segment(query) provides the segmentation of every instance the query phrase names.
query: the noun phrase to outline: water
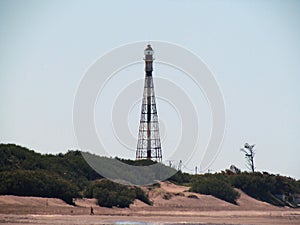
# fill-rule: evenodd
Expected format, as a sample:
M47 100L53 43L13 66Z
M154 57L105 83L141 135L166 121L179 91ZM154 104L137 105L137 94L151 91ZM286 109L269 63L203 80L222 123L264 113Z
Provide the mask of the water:
M204 223L172 223L156 222L148 222L132 221L117 221L113 224L124 225L224 225L224 223L220 224L216 224L208 223L210 224ZM234 225L234 224L225 224L228 225ZM236 223L235 225L238 225Z

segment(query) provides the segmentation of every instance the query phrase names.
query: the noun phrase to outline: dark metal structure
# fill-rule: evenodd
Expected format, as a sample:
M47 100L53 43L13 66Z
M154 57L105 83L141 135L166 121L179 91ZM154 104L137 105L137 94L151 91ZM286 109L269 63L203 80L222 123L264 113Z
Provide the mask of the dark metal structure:
M136 159L150 159L162 162L162 157L161 143L160 139L158 118L156 104L154 89L153 79L152 75L153 67L153 50L150 44L148 44L144 52L145 56L144 60L145 62L145 80L141 111L140 124L139 128L137 148L136 155Z

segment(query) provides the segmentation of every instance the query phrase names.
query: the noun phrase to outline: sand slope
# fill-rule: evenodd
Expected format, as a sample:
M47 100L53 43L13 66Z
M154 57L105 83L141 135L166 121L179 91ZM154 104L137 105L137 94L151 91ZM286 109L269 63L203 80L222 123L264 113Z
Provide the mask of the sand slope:
M151 201L153 201L153 206L147 205L137 199L130 207L125 209L113 208L111 209L97 206L95 199L75 199L76 206L72 206L59 199L51 198L28 197L12 196L0 196L0 223L15 224L19 223L28 224L36 223L55 224L74 224L72 218L77 220L76 224L110 224L117 220L136 221L169 222L170 224L187 222L194 223L211 223L234 224L300 224L300 210L276 207L264 202L258 201L252 198L241 191L237 190L241 195L237 205L231 204L211 196L188 192L188 188L183 186L176 185L169 182L161 182L161 187L147 191ZM94 208L95 216L89 216L91 206Z

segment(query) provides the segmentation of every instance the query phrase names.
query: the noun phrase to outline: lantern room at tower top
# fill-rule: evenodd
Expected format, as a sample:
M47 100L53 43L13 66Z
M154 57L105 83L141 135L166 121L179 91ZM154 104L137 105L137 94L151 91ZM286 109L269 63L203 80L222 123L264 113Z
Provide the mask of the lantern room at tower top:
M149 43L144 51L145 59L144 57L145 63L145 69L146 75L150 76L151 74L152 76L153 66L153 59L154 61L153 55L154 53L152 48L150 44Z

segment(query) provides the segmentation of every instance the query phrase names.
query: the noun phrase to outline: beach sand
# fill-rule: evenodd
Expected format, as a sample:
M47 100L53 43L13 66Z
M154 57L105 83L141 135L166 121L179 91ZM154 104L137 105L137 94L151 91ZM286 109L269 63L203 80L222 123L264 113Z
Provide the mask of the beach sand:
M276 207L264 202L255 200L239 190L241 196L236 206L208 195L203 195L195 193L187 192L187 187L180 186L167 182L162 182L161 187L150 191L149 196L153 202L153 206L149 206L138 200L128 208L123 209L117 208L107 208L97 206L95 199L79 199L75 200L76 206L69 205L59 199L34 197L4 196L0 196L0 223L3 224L101 224L250 224L265 225L269 224L292 225L300 225L300 209L293 209L284 207ZM93 207L95 215L90 215L90 207ZM166 192L171 198L168 200L164 199Z

